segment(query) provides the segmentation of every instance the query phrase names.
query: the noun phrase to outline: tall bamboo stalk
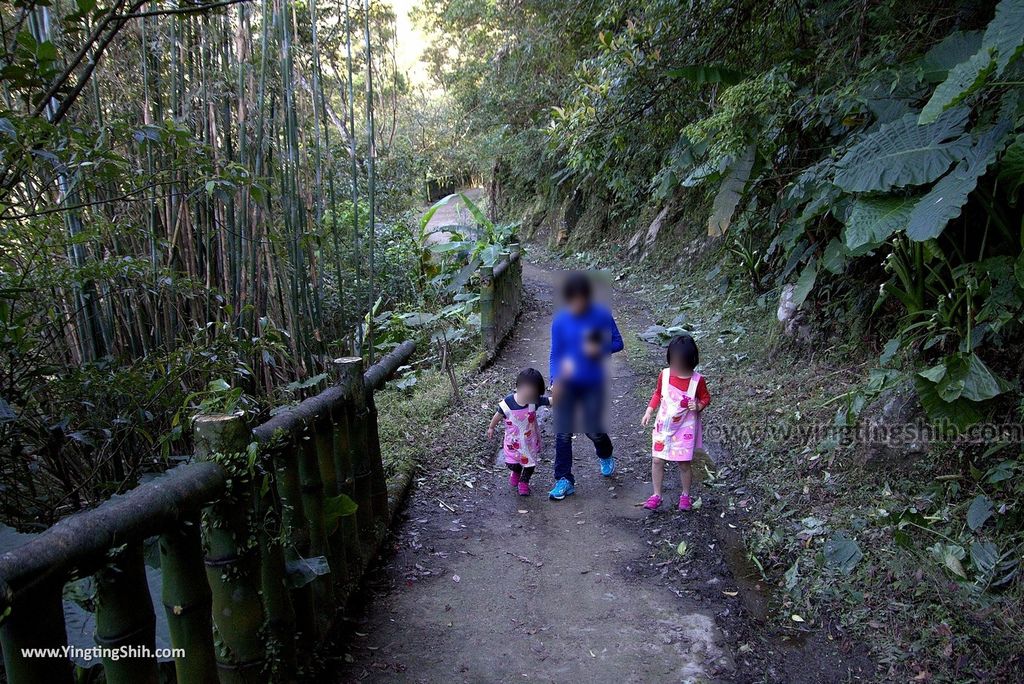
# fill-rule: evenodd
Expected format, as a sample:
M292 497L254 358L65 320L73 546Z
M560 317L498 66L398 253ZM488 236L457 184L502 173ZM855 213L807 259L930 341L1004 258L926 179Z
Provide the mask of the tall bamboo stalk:
M368 345L367 356L370 364L374 363L374 343L373 314L376 297L375 288L375 266L374 262L375 250L376 217L375 196L375 181L376 177L375 164L376 153L374 111L373 66L370 36L370 22L371 0L365 0L364 27L366 62L366 111L368 146L368 184L367 188L368 202L368 255L367 259L368 275L368 296L367 309L370 313L367 319L367 331Z

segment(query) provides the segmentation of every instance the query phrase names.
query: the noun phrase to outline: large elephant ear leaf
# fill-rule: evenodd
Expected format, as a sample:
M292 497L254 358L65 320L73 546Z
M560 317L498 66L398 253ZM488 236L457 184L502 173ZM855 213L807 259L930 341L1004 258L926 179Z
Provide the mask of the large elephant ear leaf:
M1000 75L1010 63L1024 51L1024 0L1002 0L996 8L995 16L986 29L982 43L983 47L992 47L995 52L996 74Z
M946 78L935 90L932 96L920 114L919 123L923 124L933 122L945 110L959 103L983 86L991 75L1000 75L1012 61L1018 57L1024 49L1024 0L1004 0L997 6L994 18L987 27L978 50L951 69ZM953 39L954 33L933 50L937 50L949 42L948 48L936 54L936 65L941 65L941 56L955 54L956 49L962 49L970 41ZM927 63L930 51L922 62Z
M922 110L918 119L918 124L928 124L933 122L947 109L958 104L980 88L992 73L995 67L991 49L983 48L967 60L956 66L950 71L946 79L936 88L928 102Z
M923 407L931 421L938 424L964 429L978 422L982 417L981 411L975 403L962 398L951 401L947 401L940 396L936 384L928 378L917 375L914 379L914 384Z
M1000 183L1005 183L1008 192L1014 196L1024 183L1024 133L1019 133L1006 150L1000 163L998 176Z
M921 59L919 63L921 78L927 82L936 83L944 81L950 70L967 60L979 50L982 40L983 31L954 31L928 51Z
M850 149L838 162L834 183L847 192L887 192L895 188L924 184L933 181L947 171L952 164L964 157L971 144L970 136L963 135L969 111L965 108L959 107L944 112L935 122L919 126L917 114L909 114L898 120L885 125Z
M708 224L708 235L713 237L723 235L728 229L740 201L753 167L757 149L752 145L746 148L729 170L713 202L712 212Z
M978 180L987 170L1005 144L1009 126L1008 122L1004 122L981 135L977 142L953 171L939 180L933 187L914 207L909 218L907 233L910 238L917 241L929 240L940 235L949 221L959 216L969 194L975 189Z
M881 197L863 197L853 201L845 222L844 239L847 250L854 256L860 256L875 248L897 231L905 228L915 203L915 198Z

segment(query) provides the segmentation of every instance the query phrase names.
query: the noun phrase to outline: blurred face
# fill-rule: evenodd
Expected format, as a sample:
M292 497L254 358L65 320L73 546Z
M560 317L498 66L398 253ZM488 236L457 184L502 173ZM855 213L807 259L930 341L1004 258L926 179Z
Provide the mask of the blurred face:
M525 382L517 386L517 393L521 402L527 404L536 402L539 397L537 389L533 384Z
M674 371L682 373L685 372L692 372L693 368L690 367L682 354L678 354L673 357L670 366Z
M566 307L575 315L581 315L586 312L589 307L590 303L589 299L584 296L576 296L566 300Z

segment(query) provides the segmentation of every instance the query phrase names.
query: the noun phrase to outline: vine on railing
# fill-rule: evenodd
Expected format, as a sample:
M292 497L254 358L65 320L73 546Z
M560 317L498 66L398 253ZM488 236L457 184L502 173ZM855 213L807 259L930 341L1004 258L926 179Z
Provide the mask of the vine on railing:
M155 654L155 616L142 553L146 539L157 536L162 577L162 596L172 647L185 654L175 658L175 676L179 683L293 681L303 659L328 632L376 551L392 514L380 449L374 393L412 354L415 344L408 340L362 375L362 358L336 359L336 385L250 429L242 415L204 415L195 420L195 459L95 508L66 518L26 544L0 556L0 638L8 683L74 681L72 662L64 655L41 657L26 649L62 649L68 645L62 596L65 583L93 574L96 588L96 643L107 650L103 659L105 680L114 684L160 681L157 660L139 653Z

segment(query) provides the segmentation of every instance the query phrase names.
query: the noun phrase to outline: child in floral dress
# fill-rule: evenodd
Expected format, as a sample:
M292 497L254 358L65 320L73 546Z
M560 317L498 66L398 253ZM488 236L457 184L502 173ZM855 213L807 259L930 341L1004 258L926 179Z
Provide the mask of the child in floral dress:
M682 490L678 505L679 510L691 510L690 487L692 479L691 464L695 449L702 449L702 430L700 414L711 402L704 378L694 370L699 362L698 347L691 336L683 335L672 339L667 351L668 367L661 372L653 395L641 422L644 427L648 425L654 411L658 410L652 437L652 475L653 493L643 506L652 511L661 505L665 461L678 462Z
M516 380L516 389L499 403L487 429L487 438L493 438L496 426L504 418L505 424L503 451L506 464L510 471L509 484L521 496L530 496L529 481L533 474L541 451L540 429L537 420L537 409L542 406L550 406L550 400L544 396L545 384L542 374L531 367L520 372Z

